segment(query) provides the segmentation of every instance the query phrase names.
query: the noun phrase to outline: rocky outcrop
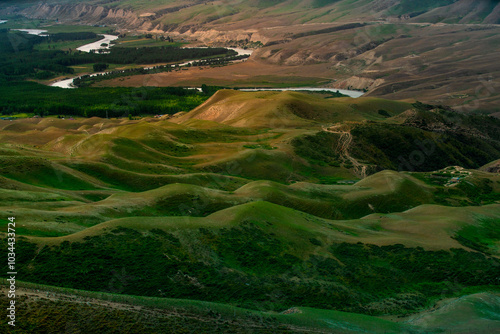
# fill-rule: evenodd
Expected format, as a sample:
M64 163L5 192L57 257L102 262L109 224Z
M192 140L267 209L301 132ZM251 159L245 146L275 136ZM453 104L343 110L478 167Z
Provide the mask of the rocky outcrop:
M493 162L481 168L482 171L484 171L492 173L500 173L500 160Z
M265 43L268 39L256 30L241 30L223 31L211 29L205 30L197 30L195 27L186 31L175 31L171 34L190 39L195 39L205 44L209 45L213 43L224 43L232 41L236 41L247 40L250 42L261 42Z
M75 23L97 25L115 25L119 28L140 31L158 33L170 32L171 35L193 40L197 40L208 45L215 43L225 43L231 41L236 41L247 40L250 42L267 42L269 39L262 35L256 30L249 29L245 30L236 30L224 31L212 29L207 29L199 25L183 25L158 23L157 19L162 15L167 15L174 10L178 10L189 6L182 6L160 10L155 13L148 13L148 15L139 15L129 10L108 8L80 3L76 4L64 4L66 5L39 3L41 4L24 9L20 13L28 18L39 19L56 19L60 22Z
M348 79L336 82L334 88L347 89L356 89L361 90L365 89L365 90L369 91L376 88L385 83L385 79L373 79L365 77L353 76Z

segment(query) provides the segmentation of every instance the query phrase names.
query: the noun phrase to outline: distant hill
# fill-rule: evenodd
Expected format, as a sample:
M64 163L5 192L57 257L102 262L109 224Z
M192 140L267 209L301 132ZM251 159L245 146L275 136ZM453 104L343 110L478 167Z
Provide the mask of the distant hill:
M300 1L284 0L264 1L260 0L242 1L232 0L223 2L209 1L165 1L159 2L119 0L115 1L103 1L93 0L81 1L49 0L41 3L33 1L6 1L15 6L34 6L24 9L23 13L28 16L42 18L58 18L62 20L76 19L82 22L106 24L117 23L135 27L148 27L164 30L176 29L180 30L201 29L231 24L241 27L288 25L293 24L343 22L384 19L395 20L403 20L411 22L479 23L496 24L500 23L500 4L494 0L475 1L465 0L437 0L433 1L391 0L374 1L364 0L316 0Z
M221 90L202 105L186 114L172 120L178 123L193 119L209 120L240 127L262 127L266 128L273 127L291 127L313 125L322 122L360 121L367 119L376 120L382 120L386 117L381 115L377 111L381 109L388 109L393 116L411 108L409 103L370 98L349 98L319 99L303 93L293 92L272 92L268 91L258 92L240 92L232 90Z

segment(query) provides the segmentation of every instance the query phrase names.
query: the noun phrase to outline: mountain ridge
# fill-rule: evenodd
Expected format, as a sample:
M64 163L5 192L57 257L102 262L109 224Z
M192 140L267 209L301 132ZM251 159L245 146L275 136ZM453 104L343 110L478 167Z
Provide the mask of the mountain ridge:
M61 0L59 1L48 1L20 10L22 14L32 18L43 18L76 19L84 23L114 24L126 22L125 27L140 29L169 31L176 30L180 32L203 29L200 25L216 27L228 26L228 30L247 23L245 28L309 23L349 22L354 21L380 20L435 23L453 23L468 24L472 23L493 24L500 24L500 4L494 0L477 1L463 0L420 1L416 3L409 0L383 0L375 1L357 0L353 2L344 0L330 1L313 0L297 3L293 1L275 1L271 2L257 1L244 2L236 0L222 2L210 1L167 1L160 4L155 2L147 3L126 0L107 2L93 0L73 2ZM351 8L356 8L355 17L351 12ZM186 21L187 16L192 19ZM283 13L287 14L284 20Z

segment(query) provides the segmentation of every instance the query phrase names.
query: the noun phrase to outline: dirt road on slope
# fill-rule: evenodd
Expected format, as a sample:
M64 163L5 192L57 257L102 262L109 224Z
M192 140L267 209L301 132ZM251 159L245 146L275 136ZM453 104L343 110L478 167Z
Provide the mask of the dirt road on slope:
M349 150L353 142L353 138L349 128L342 124L338 124L330 127L323 126L323 131L327 131L325 132L340 134L340 137L337 146L335 150L339 153L342 158L351 162L354 167L355 174L363 180L367 175L367 166L362 164L356 159L350 155Z

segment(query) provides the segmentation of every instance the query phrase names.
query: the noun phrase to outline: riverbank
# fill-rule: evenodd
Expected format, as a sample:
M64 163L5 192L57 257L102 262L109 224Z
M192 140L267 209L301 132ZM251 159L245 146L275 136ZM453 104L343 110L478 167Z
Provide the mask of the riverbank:
M320 92L324 91L333 92L337 92L348 96L354 98L358 98L365 94L361 91L346 90L344 89L331 88L321 87L293 87L289 88L250 88L238 89L241 91L250 91L248 92L257 91L301 91Z

